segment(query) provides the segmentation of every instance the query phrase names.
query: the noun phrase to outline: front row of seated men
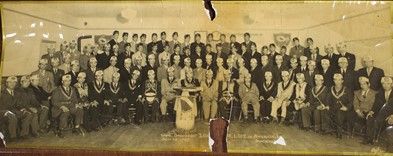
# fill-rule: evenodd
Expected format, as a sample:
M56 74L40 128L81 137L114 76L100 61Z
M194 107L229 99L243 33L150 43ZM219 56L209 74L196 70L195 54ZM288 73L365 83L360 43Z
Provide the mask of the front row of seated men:
M94 72L95 76L91 82L86 82L86 72L78 72L75 84L71 85L72 77L69 73L61 77L61 86L55 88L50 96L39 84L39 75L35 74L21 77L20 82L20 87L16 89L18 79L13 76L7 77L5 89L1 93L0 110L3 115L0 118L2 129L7 131L9 140L15 140L16 137L25 138L30 134L35 137L42 133L46 133L51 127L55 127L58 136L63 138L63 131L70 128L81 134L85 131L96 131L109 124L116 123L123 124L131 122L138 123L152 121L166 120L169 114L169 102L173 102L177 95L176 88L180 87L195 86L202 88L201 92L197 94L198 117L206 120L220 116L228 119L237 120L242 116L244 121L248 120L269 122L271 118L273 122L291 124L298 124L301 129L308 130L312 129L317 132L325 133L336 132L336 137L341 138L345 130L351 133L357 124L366 129L365 143L374 143L381 128L389 121L393 121L393 110L392 77L384 77L380 80L384 90L377 91L371 90L369 79L363 76L359 78L360 90L353 91L345 85L343 76L340 72L333 75L333 85L329 87L324 85L325 77L319 74L314 74L315 85L307 83L304 72L295 73L295 80L291 80L291 74L284 69L281 73L282 82L276 83L272 79L273 73L269 71L264 72L264 81L260 91L253 81L250 73L241 74L239 81L235 81L230 70L224 69L221 82L214 79L212 70L205 70L203 82L194 77L194 72L191 68L184 70L185 79L180 80L174 76L174 67L167 67L166 78L158 81L154 70L148 70L147 79L143 83L140 70L134 70L126 84L119 82L120 76L119 72L113 72L110 83L104 82L104 73L101 69ZM135 109L135 115L129 111ZM251 107L254 113L249 113Z

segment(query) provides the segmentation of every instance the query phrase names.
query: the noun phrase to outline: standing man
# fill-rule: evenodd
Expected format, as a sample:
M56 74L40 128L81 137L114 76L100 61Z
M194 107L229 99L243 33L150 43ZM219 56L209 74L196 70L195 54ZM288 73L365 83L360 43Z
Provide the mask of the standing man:
M126 52L125 51L125 45L129 42L127 41L128 39L129 34L127 32L123 32L122 37L122 41L118 44L119 48L119 54Z
M369 79L370 83L370 88L376 91L380 90L382 87L380 83L381 79L385 75L383 70L377 67L374 67L374 59L370 56L366 56L362 59L364 67L358 70L358 76L363 76Z
M292 39L293 43L294 46L290 49L290 53L289 54L292 59L294 57L299 58L301 56L305 55L304 52L305 47L304 49L304 47L300 45L299 40L300 39L296 37Z
M118 44L119 31L117 30L115 30L112 35L112 37L110 41L108 42L110 45L110 50L112 50L112 47L117 44Z
M60 62L59 58L53 58L51 59L51 63L52 69L50 71L52 72L54 77L54 81L55 87L57 87L61 85L61 77L65 74L64 71L65 70L59 69Z
M166 39L166 33L164 30L160 35L161 39L158 43L157 48L158 48L157 52L160 53L164 51L166 45L169 45L169 43Z
M348 60L344 57L340 57L338 60L339 69L335 71L337 72L334 73L340 73L343 77L344 82L343 82L345 87L346 86L349 89L353 91L353 90L357 88L358 84L356 81L357 77L356 72L347 65L349 65Z
M236 41L236 35L232 34L230 36L230 47L235 47L237 50L237 52L240 56L242 53L241 48L241 44L240 43Z
M202 52L206 51L205 50L205 44L201 42L201 35L198 33L196 33L194 37L195 41L190 45L191 55L195 55L196 53L196 47L198 46L200 47Z
M353 70L355 69L356 61L355 55L351 53L349 53L347 48L347 44L343 43L339 43L338 45L337 43L337 50L339 53L339 58L341 57L345 57L347 59L348 65L348 69Z
M151 42L147 44L147 53L150 53L152 50L154 45L157 45L158 43L157 38L158 40L158 35L155 33L153 33L151 37L152 41ZM145 54L146 56L146 53Z
M226 41L226 36L225 34L221 34L220 37L220 42L216 44L220 44L222 48L222 52L227 55L231 54L230 53L231 48L229 43L227 42Z
M179 45L180 47L181 44L179 40L178 42L178 32L174 32L172 35L172 41L169 42L170 49L170 53L173 54L174 53L175 45Z
M326 55L322 57L322 59L326 59L329 60L331 68L334 70L336 70L338 68L338 64L336 63L338 63L339 55L335 54L334 51L334 47L330 44L329 44L324 48L325 50Z
M39 69L36 71L32 72L32 74L36 74L39 75L40 81L40 85L46 92L50 93L55 89L55 85L53 73L50 73L52 72L46 70L48 64L48 60L44 59L41 59L39 62Z
M250 39L250 35L247 31L243 36L244 36L244 42L241 44L244 45L246 48L246 52L249 52L247 53L251 52L251 48L252 50L251 46L254 44L256 46L255 42L251 41Z

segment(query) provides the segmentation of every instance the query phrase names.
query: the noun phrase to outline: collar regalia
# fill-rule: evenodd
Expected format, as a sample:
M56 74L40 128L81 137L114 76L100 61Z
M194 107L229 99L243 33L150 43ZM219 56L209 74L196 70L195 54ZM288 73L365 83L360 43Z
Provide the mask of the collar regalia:
M101 93L103 91L104 87L104 83L102 82L101 81L101 86L97 86L97 82L95 80L94 86L95 90L99 93ZM97 88L98 87L100 88Z
M315 98L316 98L322 93L325 88L325 86L323 86L318 90L317 91L315 86L313 90L312 88L312 93Z
M113 85L114 84L110 85L110 88L111 92L112 92L116 94L118 93L120 89L119 85L119 83L115 89Z
M333 96L337 99L341 98L344 94L345 92L345 86L343 86L341 90L337 92L337 95L336 92L334 88L336 87L332 86L331 88L331 92Z
M266 81L265 83L264 81L263 86L265 90L266 91L270 91L273 87L273 82L270 82L269 86L266 85Z
M69 86L69 90L68 94L63 86L62 85L61 90L63 94L66 98L68 100L72 99L71 98L72 93L72 89L70 87L72 86Z

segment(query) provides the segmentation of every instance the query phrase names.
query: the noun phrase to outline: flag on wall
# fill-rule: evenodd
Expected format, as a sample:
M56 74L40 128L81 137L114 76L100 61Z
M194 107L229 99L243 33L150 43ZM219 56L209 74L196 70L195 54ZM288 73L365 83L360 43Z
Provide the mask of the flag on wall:
M288 46L290 42L291 38L291 34L287 33L275 33L277 34L273 34L275 44L279 47L284 46L282 45L287 46Z

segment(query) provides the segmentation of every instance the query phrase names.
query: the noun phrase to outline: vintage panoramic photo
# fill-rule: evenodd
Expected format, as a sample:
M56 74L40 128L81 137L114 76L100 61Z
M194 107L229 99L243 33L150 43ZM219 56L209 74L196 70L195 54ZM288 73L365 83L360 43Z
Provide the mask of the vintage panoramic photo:
M383 154L393 152L393 91L392 10L390 1L197 1L47 1L1 2L2 42L1 61L0 136L6 149L68 149L140 152L164 151L200 152L318 154Z

